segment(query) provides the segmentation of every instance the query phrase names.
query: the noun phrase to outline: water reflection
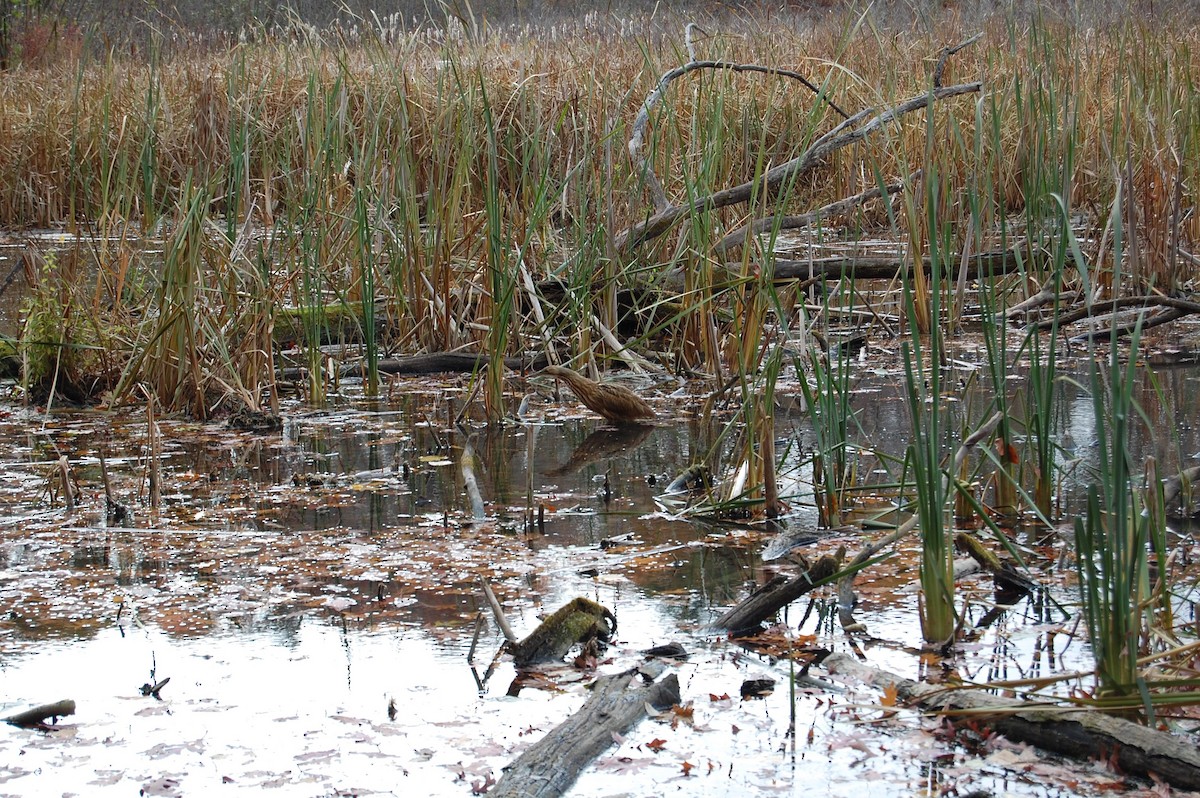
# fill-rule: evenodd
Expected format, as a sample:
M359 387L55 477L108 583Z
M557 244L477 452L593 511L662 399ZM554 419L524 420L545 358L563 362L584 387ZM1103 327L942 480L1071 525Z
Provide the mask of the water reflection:
M479 692L464 659L479 608L475 579L486 574L524 632L563 601L584 594L618 611L621 631L613 662L626 663L640 649L679 638L695 653L686 681L697 703L729 693L748 675L786 678L786 665L747 653L704 631L705 623L772 574L760 555L768 533L666 517L653 500L674 474L701 462L718 473L730 465L719 423L691 418L676 424L616 429L580 419L460 429L430 423L428 414L351 404L327 413L293 412L279 436L253 436L177 421L165 421L167 494L162 523L150 529L142 504L144 421L90 415L53 417L42 434L28 435L28 419L0 420L0 432L17 443L3 469L17 488L0 497L13 521L0 527L0 705L70 694L89 706L72 742L91 768L85 777L58 768L54 740L0 735L0 762L15 762L18 747L33 754L19 766L0 764L0 778L20 781L42 766L36 790L126 794L155 775L144 766L147 747L185 740L162 758L162 773L186 772L189 788L205 792L226 771L245 787L395 788L396 780L376 779L364 750L411 776L429 794L461 794L472 767L495 770L510 758L525 728L548 728L579 696L524 691L519 703ZM743 737L654 729L740 773L737 779L703 782L694 795L775 788L851 795L864 759L832 748L848 727L825 706L801 697L798 711L818 742L804 768L779 758L790 708L781 696L764 703L703 706L711 718L752 731ZM1087 651L1069 638L1051 591L1040 590L1005 610L981 582L965 615L978 632L952 667L973 680L1040 676L1080 667ZM871 630L853 643L875 663L906 674L917 668L911 652L920 644L913 585L916 553L909 548L887 567L862 575L857 616ZM1143 377L1138 390L1149 423L1132 428L1129 444L1174 470L1200 451L1191 421L1198 411L1194 373L1176 368ZM863 478L889 479L868 447L901 456L909 440L907 415L894 375L863 372L855 383ZM1073 476L1065 482L1068 513L1097 461L1096 431L1086 378L1059 381L1061 458ZM777 426L794 490L792 528L816 528L810 488L813 437L805 419L789 418ZM882 769L888 795L961 781L961 751L941 745L925 759L896 760ZM61 452L76 462L90 502L68 519L44 506L42 464ZM788 610L790 628L847 648L829 595L814 594L812 604ZM98 464L106 456L119 499L136 510L128 528L106 528ZM988 391L977 379L945 405L953 429L988 407ZM458 460L466 435L472 435L485 518L474 520ZM152 668L169 677L167 711L132 694ZM1055 550L1063 543L1042 527L1017 531L1029 547ZM658 786L677 777L679 760L670 772L648 763ZM393 724L385 719L388 695L408 713ZM986 784L1037 793L993 775ZM871 745L907 745L872 737Z

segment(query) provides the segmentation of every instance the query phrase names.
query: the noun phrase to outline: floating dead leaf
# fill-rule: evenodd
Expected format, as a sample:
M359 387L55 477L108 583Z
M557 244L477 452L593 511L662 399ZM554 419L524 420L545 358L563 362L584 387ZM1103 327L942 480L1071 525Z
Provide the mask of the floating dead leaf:
M684 776L689 776L691 771L694 766L689 762L685 760L681 766L682 772Z
M483 795L487 793L491 787L497 783L493 775L489 773L481 780L472 781L471 789L473 795Z
M659 738L656 738L645 744L645 747L656 753L661 752L666 746L667 741Z

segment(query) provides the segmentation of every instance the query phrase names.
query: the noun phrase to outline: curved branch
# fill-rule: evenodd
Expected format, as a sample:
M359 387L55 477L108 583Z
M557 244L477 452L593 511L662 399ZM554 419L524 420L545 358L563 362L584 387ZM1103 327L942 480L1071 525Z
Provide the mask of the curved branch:
M982 85L979 81L934 89L906 100L879 113L856 129L850 129L875 110L868 108L847 119L833 130L816 140L805 152L793 159L769 170L757 181L749 181L696 199L686 204L658 209L653 216L628 228L617 236L614 243L617 250L626 252L663 234L680 220L691 215L749 201L755 192L755 183L761 183L762 190L773 191L784 183L811 169L835 151L860 141L904 115L924 108L937 101L964 94L980 92Z
M1200 313L1200 303L1174 297L1154 295L1122 297L1078 307L1070 311L1061 313L1056 319L1045 320L1033 325L1040 330L1050 329L1056 321L1060 327L1087 318L1093 318L1114 313L1121 310L1136 309L1146 309L1152 307L1161 307L1179 311L1183 315L1187 315Z
M803 75L795 71L753 64L744 64L714 60L693 60L662 74L655 88L645 99L633 123L631 136L627 145L630 156L636 170L640 171L646 190L650 192L655 211L660 212L671 207L662 185L642 152L643 144L651 110L659 103L670 83L691 72L704 69L738 72L750 72L794 79L800 82L820 97L835 111L844 118L849 116L834 103L822 94L820 89L813 84ZM688 31L690 46L690 31L693 24L689 24ZM689 58L692 49L689 45Z

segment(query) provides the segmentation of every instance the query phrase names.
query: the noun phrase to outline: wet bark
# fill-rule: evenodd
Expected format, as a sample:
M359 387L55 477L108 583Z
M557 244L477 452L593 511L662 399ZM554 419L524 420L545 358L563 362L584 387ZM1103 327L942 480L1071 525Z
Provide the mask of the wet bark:
M519 667L560 660L575 644L597 638L607 641L616 628L616 618L610 610L594 601L583 597L577 597L561 607L546 619L530 634L522 640L509 643L509 649L513 656L515 664Z
M841 568L840 559L826 554L804 573L791 579L778 578L761 587L723 615L714 624L715 628L726 630L735 635L748 632L756 631L762 622L770 618L783 607L799 598L835 575Z
M662 711L680 702L679 678L673 673L655 682L643 685L642 678L656 679L662 670L661 664L636 671L600 677L593 686L591 695L578 711L519 756L505 771L496 788L488 794L496 798L550 798L564 794L590 762L614 744L615 736L624 735L647 715L647 706Z
M851 655L836 653L824 659L823 666L832 674L838 674L878 686L895 685L898 697L934 713L950 713L951 722L983 724L1013 740L1029 743L1053 752L1073 757L1108 760L1123 772L1149 778L1151 773L1177 789L1200 790L1200 753L1194 745L1172 735L1094 710L1068 710L998 697L978 690L952 690L903 678L861 663Z
M5 717L3 721L11 725L24 727L37 726L43 724L50 719L74 714L76 707L75 700L67 699L50 704L42 705Z
M1169 505L1182 494L1185 485L1189 488L1189 492L1200 477L1200 466L1186 469L1175 476L1163 480L1163 505ZM1188 511L1186 505L1182 510Z

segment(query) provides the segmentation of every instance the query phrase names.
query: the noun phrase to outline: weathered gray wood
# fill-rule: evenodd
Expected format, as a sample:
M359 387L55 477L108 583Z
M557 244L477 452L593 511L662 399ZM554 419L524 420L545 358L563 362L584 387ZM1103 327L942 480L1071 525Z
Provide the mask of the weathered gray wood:
M4 722L16 726L34 726L44 723L47 719L75 714L76 702L70 699L66 699L51 704L41 705L3 718Z
M791 160L767 170L760 178L693 199L681 205L669 205L657 210L653 216L630 227L616 236L614 242L615 248L625 253L663 234L681 220L689 216L747 202L757 194L776 192L787 182L796 179L825 161L833 152L861 141L908 113L925 108L935 102L961 95L980 92L983 84L976 82L937 88L911 98L883 111L867 108L855 114L815 140L802 154Z
M1028 703L1006 699L977 690L947 690L944 686L925 684L865 665L851 655L834 653L821 663L830 673L849 676L859 681L880 686L894 685L900 698L935 713L952 710L956 713L950 719L983 723L1011 739L1029 743L1050 751L1074 757L1112 760L1123 772L1147 777L1152 773L1177 789L1200 790L1200 753L1193 742L1097 711L1065 709L1044 704Z
M641 676L635 671L598 678L594 685L592 694L578 711L519 756L505 771L496 788L488 794L494 798L553 798L564 794L593 759L614 744L614 735L624 735L646 716L648 705L660 711L680 702L679 679L673 673L653 683L641 687Z

